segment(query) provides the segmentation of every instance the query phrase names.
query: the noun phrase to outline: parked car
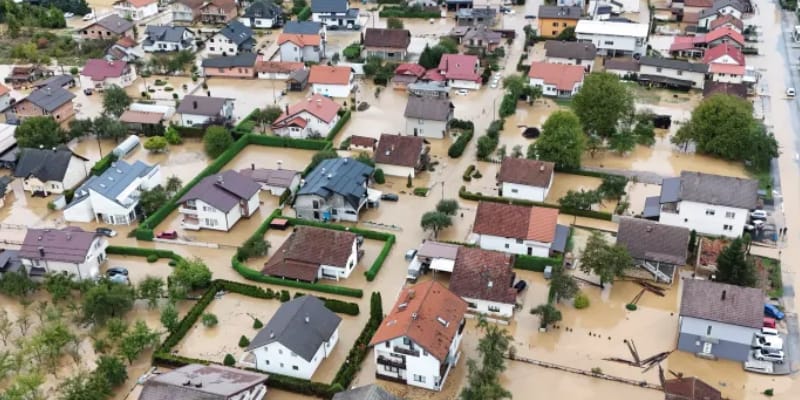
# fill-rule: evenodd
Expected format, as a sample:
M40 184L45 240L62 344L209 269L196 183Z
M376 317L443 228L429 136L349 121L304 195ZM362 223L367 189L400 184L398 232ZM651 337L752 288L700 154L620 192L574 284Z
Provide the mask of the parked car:
M519 280L514 286L514 289L516 289L517 293L520 293L527 288L527 282L523 280Z
M397 194L391 193L383 193L380 198L382 199L380 200L393 201L397 201L399 200L399 196Z
M756 220L765 220L767 217L767 212L764 210L755 210L750 213L750 215L751 219Z
M775 319L767 317L764 317L763 320L763 327L768 328L776 328L776 323Z
M497 81L493 81L490 85L490 87L494 89L498 87L498 83Z
M786 96L789 97L794 97L796 93L794 88L790 87L786 89Z
M163 231L158 233L156 237L162 239L169 239L173 240L178 238L178 236L177 232L173 230L174 231Z
M456 91L457 94L463 96L467 95L469 93L468 90L464 89L460 89Z
M408 250L405 254L405 260L410 261L414 258L417 252L417 249L410 249L412 250Z
M767 317L774 318L774 319L779 321L784 319L785 315L778 307L772 304L768 303L764 305L764 313Z
M783 349L784 344L782 339L778 336L760 336L756 333L750 348L757 349L765 349L773 351L779 351Z
M785 356L783 351L776 351L772 352L764 349L756 349L758 350L753 350L752 355L754 359L762 361L769 361L774 362L778 364L782 364L784 360Z
M113 229L101 227L96 229L96 233L108 237L114 237L117 235L116 231L112 230Z
M108 281L118 284L130 284L128 277L124 275L120 274L115 274L117 275L112 275L107 277Z
M93 19L94 17L94 13L87 13L89 14L85 14L82 19L84 21L88 21Z
M83 93L87 96L91 96L93 93L93 89L91 88L85 88L83 91Z
M112 267L107 269L106 274L106 275L110 277L114 275L121 275L128 276L129 273L127 269L122 267Z
M779 331L778 333L777 329L766 327L762 327L760 332L757 332L755 335L762 337L770 337L768 336L778 337L779 335Z

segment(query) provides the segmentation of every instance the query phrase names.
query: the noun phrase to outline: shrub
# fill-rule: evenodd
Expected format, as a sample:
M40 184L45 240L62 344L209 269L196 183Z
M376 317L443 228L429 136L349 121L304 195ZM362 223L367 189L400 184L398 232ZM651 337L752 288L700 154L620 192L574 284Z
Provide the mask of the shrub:
M562 260L559 258L551 258L523 255L516 255L514 262L514 268L538 272L543 272L546 266L551 266L555 267L562 264Z
M451 158L457 158L461 156L465 150L467 145L474 135L474 125L471 121L453 120L450 123L450 127L456 129L461 129L462 132L448 150L448 156Z
M388 18L392 17L401 18L418 18L422 19L441 18L441 11L436 7L428 7L424 8L416 5L414 6L400 5L402 6L384 6L382 10L378 13L381 18Z
M381 168L377 168L374 172L373 178L374 178L375 183L380 184L384 184L385 182L385 178L383 170Z
M764 391L763 394L768 397L772 397L774 394L774 389L770 388Z
M589 307L590 303L590 301L586 295L582 293L579 293L573 300L573 306L577 309L583 309Z
M311 7L309 6L305 6L297 15L297 21L305 21L309 19L311 15Z
M286 290L282 290L280 296L280 301L283 303L288 302L291 298L289 292Z
M99 160L94 165L91 169L92 175L99 176L109 168L113 162L117 160L116 155L112 153L108 153L108 154Z
M384 262L396 239L395 235L390 235L388 239L385 243L381 251L378 256L373 263L369 270L365 272L366 279L369 281L375 280L374 279L381 268Z
M336 124L331 130L326 137L326 141L333 141L338 133L340 132L343 127L349 120L351 116L351 111L347 110L341 116L339 120Z
M601 368L599 367L593 367L591 370L592 374L598 375L603 373Z
M263 327L263 323L257 318L256 318L253 323L253 329L260 329Z
M210 328L216 326L218 323L218 319L216 315L212 313L204 313L202 316L202 323L205 327Z
M228 148L230 148L234 141L229 131L223 127L219 126L212 126L207 129L203 139L205 150L209 157L214 158L220 157Z
M229 353L228 352L224 358L223 364L226 366L234 366L236 362L234 356Z
M182 139L177 129L173 126L169 126L164 133L164 137L170 145L177 145L182 143Z
M239 340L238 345L240 348L244 348L248 346L249 346L250 342L248 338L246 336L242 335Z
M466 169L461 178L465 181L471 181L473 172L475 171L475 166L473 165L469 165Z
M149 263L153 263L157 262L159 258L158 255L154 254L151 254L146 257L146 261Z
M425 187L419 187L413 189L413 194L417 196L424 197L426 197L428 193L429 189Z
M176 266L177 265L177 261L174 260L170 260L168 263L169 266L172 267Z
M636 304L631 303L627 303L629 304L626 304L626 309L630 311L634 311L638 308Z
M254 270L248 267L234 258L232 261L232 267L241 275L245 278L251 280L269 284L278 285L322 292L353 297L359 298L363 296L363 290L339 286L335 286L316 283L312 283L293 281L264 275L259 271Z

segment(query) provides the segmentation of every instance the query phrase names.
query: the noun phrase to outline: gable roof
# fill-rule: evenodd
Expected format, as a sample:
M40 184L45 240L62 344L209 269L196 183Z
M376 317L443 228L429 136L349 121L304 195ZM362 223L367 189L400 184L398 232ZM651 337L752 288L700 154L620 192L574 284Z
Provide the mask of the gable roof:
M269 186L288 188L290 187L294 178L301 174L299 171L284 169L246 168L239 170L239 173L257 182L265 184Z
M683 291L681 299L680 316L696 318L752 328L760 328L763 323L764 301L764 294L761 289L755 288L742 287L708 280L684 279Z
M284 26L283 33L298 34L319 34L320 30L322 30L322 26L320 22L306 21L287 21Z
M706 50L703 60L704 63L709 64L726 55L730 56L738 65L743 66L745 65L745 59L743 53L738 48L727 43L723 43Z
M741 31L745 27L742 21L731 14L726 14L715 19L711 21L709 27L712 31L716 29L727 24L730 24L737 28Z
M299 34L283 33L279 35L277 43L281 45L287 42L291 42L299 47L314 46L319 46L321 42L320 34Z
M231 10L237 7L237 0L207 0L201 8L201 10L208 7L212 5L221 9L227 11Z
M582 82L584 78L585 71L582 66L572 65L557 64L545 62L532 62L528 75L529 78L540 79L546 84L556 86L558 90L567 91L572 91L577 83Z
M356 240L356 235L350 232L306 226L298 226L268 261L261 272L268 275L314 282L317 278L319 269L321 265L335 266L344 268L347 264L348 260L352 253L353 245Z
M455 260L457 258L460 246L453 244L426 240L419 248L417 254L418 257L433 258L439 258L451 260Z
M746 8L737 0L716 0L711 7L700 11L699 18L704 18L715 15L721 10L726 7L732 7L737 10L744 14Z
M368 179L373 173L373 167L350 158L335 158L324 160L306 176L306 182L299 190L296 196L307 195L316 195L327 199L334 194L338 194L344 197L345 201L354 208L358 208L360 200L366 196L367 190L365 186Z
M745 41L743 35L739 32L733 29L728 26L722 26L710 31L704 35L704 39L705 43L709 43L713 41L721 38L726 37L740 45L744 45Z
M475 55L455 54L444 54L441 58L438 68L438 71L443 71L444 76L449 80L466 80L479 82L481 78L475 68L479 64L479 60Z
M456 335L467 308L466 302L441 284L433 281L429 281L412 286L408 286L403 289L391 310L381 323L370 342L370 347L396 338L407 337L439 361L444 361L447 356L450 347Z
M688 257L689 229L682 227L663 224L653 221L636 218L620 218L616 243L627 249L633 258L667 263L680 266L685 264Z
M580 20L583 11L581 7L576 7L541 5L538 10L538 19L543 19Z
M703 381L695 377L682 378L666 380L663 385L667 400L723 400L721 392Z
M476 299L507 304L516 304L516 290L512 287L515 274L512 267L512 257L505 253L463 246L458 249L458 253L450 279L449 288L453 293L464 298Z
M313 65L310 69L309 83L325 84L348 85L352 74L352 69L349 67L340 67L321 65Z
M185 27L177 26L151 25L147 25L145 33L147 40L154 41L160 41L178 43L183 41L184 33L189 30Z
M397 134L382 134L378 142L378 146L374 155L374 159L376 163L409 167L414 167L419 164L420 156L424 150L424 138L417 136L404 136Z
M681 201L687 201L738 208L751 209L755 208L757 204L757 198L758 182L751 179L723 176L690 171L683 171L678 179L665 180L662 182L661 203Z
M67 227L59 230L53 229L28 229L25 237L19 251L19 257L23 259L54 261L73 263L82 263L86 261L86 257L95 238L100 236L95 232L88 232L76 227Z
M283 14L281 6L278 6L271 1L263 0L257 0L250 5L246 10L243 15L243 17L248 18L275 18L280 16Z
M233 42L235 45L239 46L247 41L252 39L253 33L252 29L246 26L237 20L234 20L229 22L226 26L221 29L218 33L222 35ZM235 1L233 4L235 5Z
M376 138L358 135L353 135L349 137L351 146L364 147L374 148L377 142Z
M189 200L200 200L221 211L226 212L238 205L240 200L248 200L252 197L257 194L260 189L260 185L251 179L240 174L232 170L228 170L223 172L205 177L180 198L177 202L182 203Z
M311 295L305 295L282 304L267 324L253 339L247 349L249 351L276 342L281 344L305 360L310 361L323 343L329 340L340 324L342 318L325 307L324 303L316 297Z
M293 62L271 61L258 61L255 66L255 71L259 73L290 73L290 72L305 68L304 63L300 62Z
M223 108L226 101L231 100L226 98L213 97L190 95L185 95L179 104L176 111L182 113L196 115L214 116L219 115Z
M684 0L684 7L688 7L709 8L713 6L714 2L714 0Z
M394 72L397 76L398 74L403 75L412 75L418 78L422 77L425 73L425 68L420 65L416 63L403 63L398 65Z
M46 86L33 91L26 97L22 101L26 100L48 112L54 111L65 104L72 101L75 96L73 93L59 86Z
M363 46L368 47L376 47L402 49L407 49L410 43L411 35L410 31L405 29L367 28L364 37Z
M486 44L496 44L501 42L502 38L502 33L487 29L488 28L482 25L478 27L469 27L463 35L462 44L464 40L468 41L475 40L481 40L486 42Z
M312 13L332 13L330 12L343 13L349 9L347 0L311 0L311 9Z
M81 71L81 75L90 77L94 81L101 81L110 78L117 78L123 75L127 68L127 63L123 61L111 61L103 59L88 59Z
M234 368L211 364L207 365L191 364L163 373L155 375L145 381L138 400L174 400L181 399L204 400L225 400L243 391L262 384L266 384L267 375ZM189 381L191 385L184 385Z
M305 100L302 100L286 108L284 112L273 122L273 127L277 128L285 126L301 113L306 112L327 123L332 122L341 108L339 104L329 98L319 94L315 94Z
M410 118L426 120L443 121L447 121L454 108L450 100L446 98L439 98L416 96L409 96L404 113L405 117Z
M77 155L65 147L60 147L54 150L48 149L25 148L21 150L17 164L14 173L15 177L25 178L33 176L44 182L49 181L61 181L65 175L72 157L77 157L83 161L87 161L87 159Z
M628 59L622 58L613 58L605 61L604 70L614 69L612 70L633 71L639 71L640 67L638 61L632 58Z
M474 233L509 238L538 241L544 243L550 243L554 240L558 216L558 208L530 207L483 201L478 204L473 230Z
M49 87L62 87L62 88L71 84L74 85L75 83L75 77L71 75L65 74L58 74L50 77L42 81L35 83L35 88ZM2 95L2 88L0 88L0 95Z
M148 5L152 4L156 2L156 0L119 0L114 3L115 5L118 4L130 3L133 7L138 8L144 7Z
M85 30L95 25L99 25L107 30L117 34L122 34L133 28L133 23L123 18L116 14L111 14L86 26L81 30Z
M498 182L506 182L544 188L549 187L553 176L554 168L554 163L544 161L521 158L506 157L502 161L501 167L498 176Z
M137 111L133 110L126 110L119 118L120 122L130 123L149 124L159 124L164 118L164 113L160 112Z
M683 60L663 58L644 56L639 59L640 65L657 67L689 72L702 73L706 73L708 70L708 66L700 63L693 63Z
M374 383L369 385L363 386L334 394L332 400L400 400L399 398L387 392L382 388Z
M110 201L119 203L118 196L123 192L138 178L148 175L153 169L158 168L158 165L150 166L138 160L131 164L123 160L119 160L112 163L111 167L98 176L93 176L78 188L75 192L73 200L68 207L78 203L84 198L89 195L90 190L104 197Z
M221 56L202 59L202 67L207 68L220 68L243 67L254 67L256 62L257 56L255 53L240 53L234 56Z
M587 60L594 60L597 53L596 47L593 43L585 42L576 42L552 40L547 40L545 43L545 47L546 57Z

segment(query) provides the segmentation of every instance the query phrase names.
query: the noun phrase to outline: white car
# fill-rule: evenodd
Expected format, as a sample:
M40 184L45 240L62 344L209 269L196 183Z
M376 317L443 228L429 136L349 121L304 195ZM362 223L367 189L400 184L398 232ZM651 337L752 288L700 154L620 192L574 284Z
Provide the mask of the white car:
M781 351L783 348L783 339L778 336L760 336L756 334L753 339L752 346L753 349L757 349L773 351Z
M87 13L89 14L85 14L82 19L84 21L88 21L93 19L94 17L94 13Z
M468 90L464 89L460 89L456 91L457 94L463 96L467 95L469 93Z
M794 88L790 88L792 87L788 88L787 88L785 93L787 97L794 97L796 93Z
M498 87L498 85L497 81L493 81L490 85L490 87L494 89Z
M67 13L64 13L64 18L67 19L73 18L75 16L74 13L69 12L65 12Z
M765 210L755 210L750 213L750 217L753 219L762 219L760 220L766 219L768 214Z
M775 329L774 328L762 327L760 332L756 333L757 336L779 336L779 332Z
M775 351L771 352L763 349L759 349L757 350L753 350L752 355L754 359L762 361L769 361L774 362L778 364L782 364L784 360L785 356L783 351Z

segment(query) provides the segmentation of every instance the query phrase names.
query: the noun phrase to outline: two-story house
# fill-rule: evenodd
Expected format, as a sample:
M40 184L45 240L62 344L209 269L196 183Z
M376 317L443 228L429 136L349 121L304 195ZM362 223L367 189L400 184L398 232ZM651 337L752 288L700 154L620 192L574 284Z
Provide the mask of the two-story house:
M490 27L494 26L496 22L497 12L496 8L492 8L487 5L486 7L468 8L460 8L456 11L455 18L457 26L463 26L478 27L476 26Z
M502 41L502 33L488 29L484 26L483 26L469 28L460 39L460 44L467 49L478 50L485 52L492 52L500 46Z
M76 280L94 279L100 276L100 267L106 260L106 250L108 243L103 236L93 231L88 232L76 227L67 227L62 229L28 229L19 251L18 256L29 276L39 279L49 273L66 273Z
M348 98L354 87L354 74L352 68L348 66L337 66L315 65L310 68L308 81L312 86L312 93L335 98Z
M281 136L288 136L294 138L317 138L326 137L331 130L338 122L340 118L338 113L341 108L339 104L329 98L318 94L315 94L308 98L290 106L287 105L284 112L273 122L272 127L275 134Z
M254 79L256 76L255 67L259 57L254 53L241 53L234 56L228 56L212 57L204 59L201 64L203 69L203 75L207 77L240 78L238 79Z
M556 252L563 252L563 244L568 234L568 229L558 229L558 209L541 207L527 207L501 203L487 202L479 202L472 231L479 236L478 243L481 249L500 251L515 254L547 257Z
M402 63L397 66L394 72L394 75L391 81L393 89L400 90L407 90L408 85L415 83L425 75L426 69L417 63Z
M402 29L367 28L364 36L363 45L367 57L378 57L386 60L397 61L403 61L407 56L407 52L411 37L410 30Z
M185 95L178 106L176 111L179 115L179 119L182 126L201 126L211 124L218 124L223 125L231 121L233 116L234 100L229 98L209 97L205 96Z
M628 55L635 56L640 56L646 54L647 39L649 32L649 24L611 21L579 20L575 28L576 37L578 42L594 43L599 55L612 57Z
M109 88L113 86L124 88L133 84L137 76L133 65L123 61L110 61L103 59L88 59L80 73L81 83L83 87L93 87L99 89Z
M728 43L723 43L707 50L702 61L708 66L708 71L713 82L737 84L752 84L757 80L754 72L746 66L745 58L741 50L735 46Z
M315 282L319 279L327 279L338 280L348 278L358 263L359 257L359 248L357 235L351 232L306 226L298 226L269 260L265 263L262 271L265 275L305 282Z
M200 8L200 19L203 23L212 24L223 24L231 22L237 17L238 13L237 3L236 0L211 0L203 3L203 4Z
M688 255L688 247L690 232L687 228L668 225L640 218L629 218L625 217L620 219L619 224L616 243L627 249L636 264L651 273L658 282L672 283L676 269L686 264Z
M571 65L554 64L546 62L532 62L528 73L529 85L540 88L544 96L568 98L576 95L582 86L586 72L583 66Z
M435 97L410 95L404 112L405 122L405 134L410 135L438 139L442 139L447 135L450 120L452 120L454 113L454 106L448 97Z
M428 156L423 138L418 136L402 136L398 134L382 134L379 140L377 149L374 154L375 167L382 169L385 175L401 177L409 177L414 178L417 173L422 171L427 167Z
M76 114L72 103L75 96L73 93L61 87L55 86L47 86L35 90L27 96L13 105L12 109L18 119L23 120L30 117L49 116L58 122L62 123L72 118Z
M113 3L113 8L121 17L135 21L139 21L155 15L158 13L158 0L120 0Z
M111 14L103 18L95 21L84 27L79 30L81 38L90 40L99 39L108 40L123 37L127 37L134 38L133 30L134 24L126 19L116 14Z
M683 171L680 177L667 178L662 181L661 193L659 197L660 211L657 219L663 224L685 227L703 234L715 236L740 237L747 222L749 211L758 206L758 182L754 180L688 171Z
M255 70L258 79L286 81L288 80L293 72L305 69L305 64L301 62L266 61L261 60L256 62Z
M462 354L459 349L465 325L466 302L438 282L429 281L413 286L406 286L401 292L396 302L376 331L370 343L374 350L376 369L376 378L389 380L423 388L438 391L442 389L450 372Z
M686 90L691 89L697 89L702 90L704 86L708 69L707 65L700 63L692 63L684 60L680 60L665 58L659 58L646 56L639 59L640 69L638 77L640 82L653 85Z
M281 168L280 162L277 169L255 168L255 164L251 164L251 168L239 169L239 173L253 180L261 185L262 191L268 192L274 196L280 196L287 190L295 194L301 180L301 175L300 171L285 169Z
M205 0L176 0L171 5L172 21L175 23L191 23L200 19L201 7L205 4Z
M740 33L742 33L744 29L744 25L741 19L734 16L730 14L725 14L727 15L718 16L710 21L708 26L708 30L711 31L715 30L719 28L728 28Z
M263 400L267 392L266 380L269 376L249 371L213 364L206 365L196 364L190 364L182 367L150 376L143 384L138 400L191 399L216 400Z
M164 52L187 51L194 52L196 49L194 32L185 27L174 26L150 25L146 27L145 35L145 39L142 43L142 49L146 52Z
M325 47L319 34L296 34L282 33L278 38L277 42L279 47L280 61L285 62L310 62L319 63L325 56Z
M305 295L282 304L267 324L257 333L246 350L255 358L255 369L302 379L310 380L321 363L330 356L339 338L340 317L325 307L324 302L311 295Z
M538 10L538 31L540 35L554 38L560 35L562 31L568 28L575 28L583 13L582 7L573 7L549 5L541 5Z
M477 56L462 54L444 54L441 58L437 71L447 82L450 87L457 88L476 90L480 88L482 82L480 73L481 71L480 62Z
M217 33L209 39L206 45L208 53L212 55L232 56L244 52L252 52L256 44L253 35L252 29L237 21L231 21Z
M310 19L314 22L318 22L326 26L336 26L342 29L354 29L358 26L359 14L360 12L358 8L350 8L347 0L311 0L311 8L312 14Z
M64 146L54 149L46 149L26 148L21 150L14 171L14 176L22 179L24 190L33 193L40 193L46 196L50 194L60 194L67 190L73 189L87 177L89 168L86 163L87 159L76 154Z
M244 13L239 19L245 26L253 28L259 28L266 29L277 28L283 25L284 16L282 8L270 0L256 0L249 5Z
M500 185L500 197L540 202L544 202L547 197L554 180L554 170L555 164L550 162L530 159L506 157L502 161L500 170L496 179Z
M66 221L79 222L101 222L107 224L123 224L128 225L135 223L141 212L138 206L141 190L148 190L162 183L162 175L158 164L150 166L138 160L132 164L122 160L118 160L99 176L93 176L74 191L74 197L64 210L63 214Z
M180 204L179 211L183 218L181 224L183 228L192 230L207 229L228 231L242 218L248 218L257 212L259 205L259 193L261 185L251 179L231 170L205 177L178 200Z
M368 190L367 186L375 170L370 166L350 158L325 159L307 175L304 183L298 191L293 207L296 213L297 218L327 221L346 221L357 222L359 213L368 204Z
M459 248L449 283L449 289L455 294L461 297L468 305L468 312L476 314L482 314L503 319L508 319L512 317L516 303L517 292L514 287L513 256L505 253L461 246Z
M741 19L745 11L744 5L738 0L716 0L712 7L700 11L698 18L698 28L709 30L711 29L711 23L715 20L726 16L730 16L737 19Z
M587 72L591 72L591 68L597 54L597 50L594 44L590 43L585 43L565 41L547 40L545 43L545 56L548 63L556 64L577 65L582 66Z

